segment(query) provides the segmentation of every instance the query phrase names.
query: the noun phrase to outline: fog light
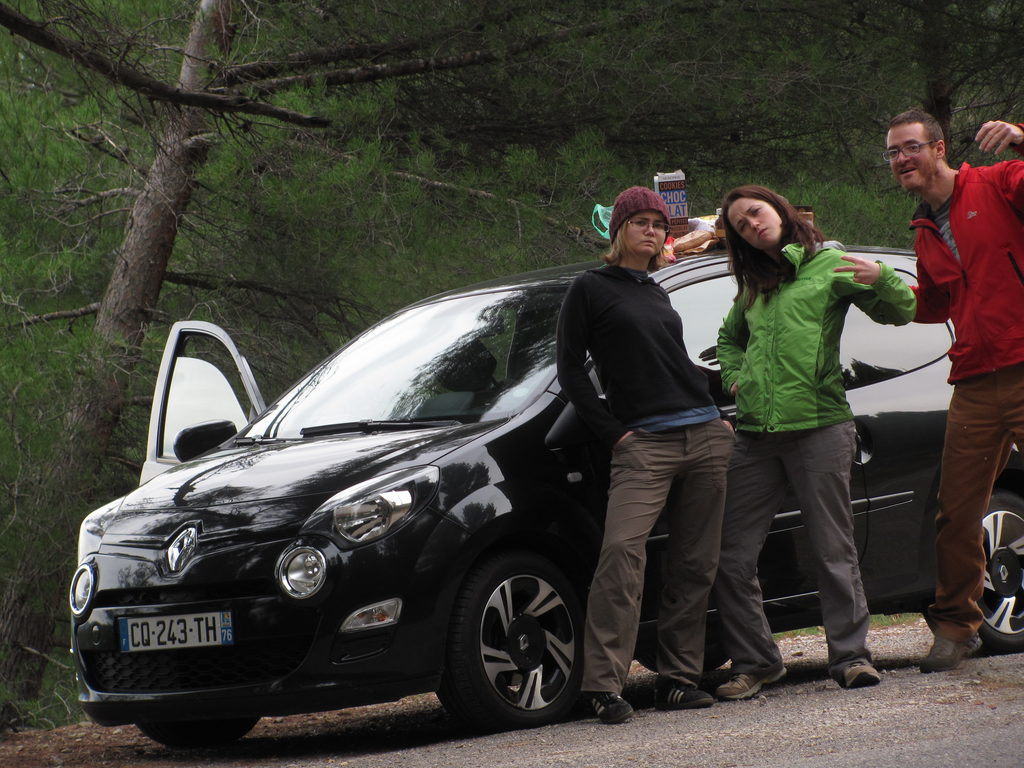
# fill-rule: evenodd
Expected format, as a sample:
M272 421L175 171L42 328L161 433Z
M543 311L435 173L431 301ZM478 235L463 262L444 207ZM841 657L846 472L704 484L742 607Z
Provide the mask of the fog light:
M364 630L387 626L397 622L401 613L402 601L398 597L364 607L354 612L343 622L340 631L345 632Z
M319 591L326 579L326 558L319 550L305 545L286 552L279 561L277 571L278 582L282 590L290 596L301 599L309 598Z
M70 608L75 617L81 617L88 611L94 594L95 584L95 575L93 566L89 564L84 564L79 567L74 576L71 585L69 595Z

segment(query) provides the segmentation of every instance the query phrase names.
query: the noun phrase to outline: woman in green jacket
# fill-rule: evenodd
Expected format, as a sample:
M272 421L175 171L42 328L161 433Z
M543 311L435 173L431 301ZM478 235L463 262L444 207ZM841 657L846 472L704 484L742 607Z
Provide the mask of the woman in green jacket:
M839 342L847 310L852 303L878 322L899 325L914 319L915 297L890 266L858 258L823 245L824 235L783 197L766 188L748 184L730 191L721 205L731 269L738 286L737 295L719 333L717 351L724 389L737 397L737 437L730 463L720 565L714 593L722 628L723 647L732 660L732 678L715 691L720 700L751 698L766 684L780 680L786 672L763 611L756 564L773 518L780 508L788 482L796 492L813 556L828 647L830 676L846 689L880 683L866 644L869 617L858 565L849 488L856 438L851 409L846 401L839 358Z

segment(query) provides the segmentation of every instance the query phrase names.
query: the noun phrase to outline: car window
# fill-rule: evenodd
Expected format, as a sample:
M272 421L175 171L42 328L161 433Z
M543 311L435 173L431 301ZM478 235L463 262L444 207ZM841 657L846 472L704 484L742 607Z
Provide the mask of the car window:
M682 318L684 341L690 359L708 375L712 395L718 405L723 406L733 402L733 398L722 391L720 369L716 354L718 332L735 296L736 284L731 276L726 275L684 286L671 292L670 296L673 307Z
M846 389L852 389L887 379L921 367L943 357L953 340L946 324L924 324L912 323L902 326L883 325L876 323L854 306L847 314L840 350L841 368ZM685 345L692 360L708 374L713 396L719 405L733 401L721 389L720 369L715 352L719 328L732 303L737 288L731 276L722 276L677 288L670 295L673 306L682 318ZM897 274L909 284L916 284L916 277L911 273L898 269Z
M178 355L175 360L169 384L163 432L158 454L158 458L174 458L173 444L178 431L204 421L224 419L232 422L240 430L248 421L243 404L249 404L249 399L229 353L218 340L204 334L182 334Z
M848 390L885 380L919 368L944 356L951 344L952 338L947 325L911 323L902 326L880 325L855 307L851 307L847 315L841 343L841 362L844 386ZM897 268L896 273L909 285L916 285L916 275Z
M466 422L507 417L517 412L550 382L554 375L555 325L564 290L535 288L462 296L415 306L394 315L358 337L288 391L247 432L268 437L298 437L311 428L371 421L451 419Z

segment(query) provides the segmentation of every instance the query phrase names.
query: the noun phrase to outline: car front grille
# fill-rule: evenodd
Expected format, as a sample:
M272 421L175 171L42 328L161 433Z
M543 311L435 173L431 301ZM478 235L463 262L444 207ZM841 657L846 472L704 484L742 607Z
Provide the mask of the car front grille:
M290 637L264 641L246 646L233 646L126 653L115 651L82 651L82 659L86 678L93 689L110 693L169 692L251 684L269 681L285 675L297 668L308 650L310 638Z

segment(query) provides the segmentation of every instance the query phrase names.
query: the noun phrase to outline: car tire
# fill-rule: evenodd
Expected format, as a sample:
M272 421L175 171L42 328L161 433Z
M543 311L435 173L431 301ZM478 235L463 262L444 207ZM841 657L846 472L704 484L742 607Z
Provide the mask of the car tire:
M447 710L478 730L491 731L540 726L559 720L569 713L578 698L582 669L583 610L573 585L553 562L532 553L516 551L493 557L473 568L465 580L454 605L446 650L446 664L438 696Z
M192 721L142 722L136 723L136 727L149 738L170 748L198 748L218 746L236 741L246 735L258 721L259 717L243 718Z
M985 651L996 653L1011 653L1024 651L1024 539L1024 500L1017 494L1001 490L993 493L983 523L983 540L986 559L986 570L983 595L979 603L984 615L984 621L979 631Z

